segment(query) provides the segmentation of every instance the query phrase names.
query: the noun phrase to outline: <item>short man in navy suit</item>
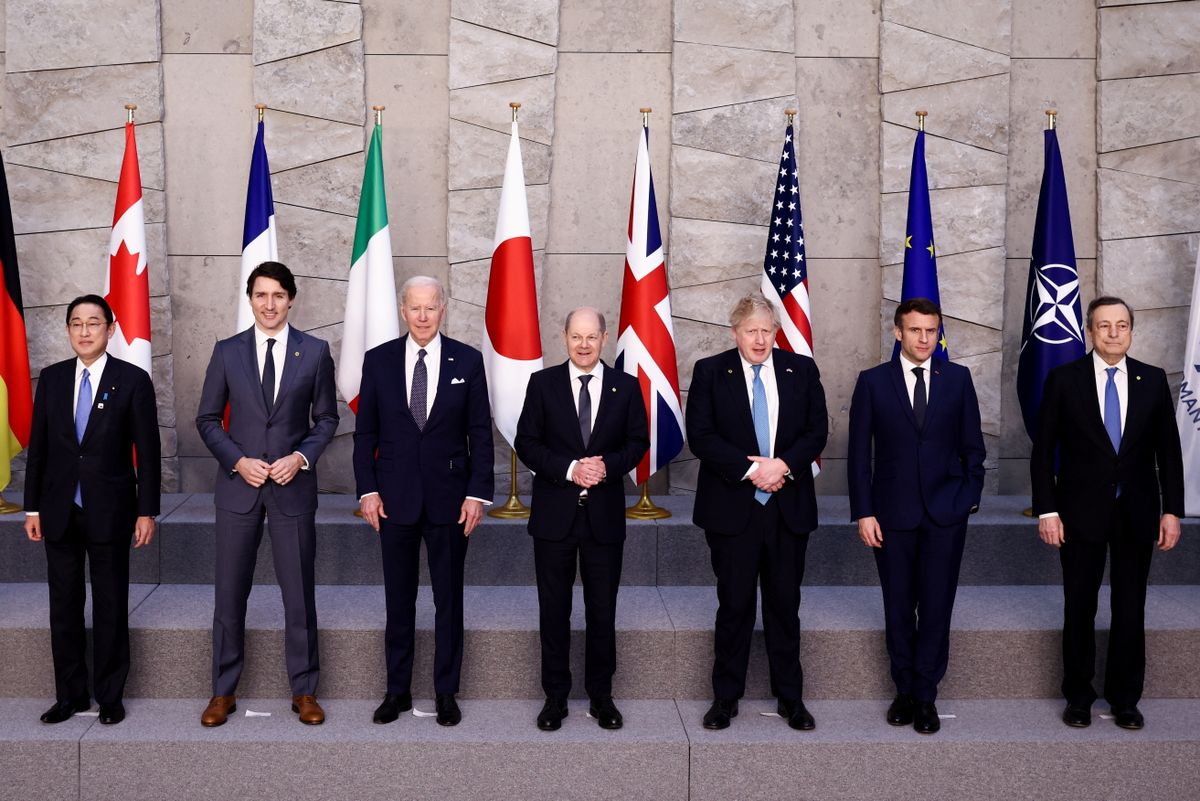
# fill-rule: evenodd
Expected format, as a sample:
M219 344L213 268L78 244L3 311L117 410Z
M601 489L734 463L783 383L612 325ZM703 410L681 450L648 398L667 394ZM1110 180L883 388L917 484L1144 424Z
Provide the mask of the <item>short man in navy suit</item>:
M852 519L864 544L874 549L884 602L886 642L897 694L885 717L890 725L912 725L918 733L933 734L941 728L934 700L948 663L950 625L969 514L978 508L983 486L985 452L978 401L968 368L935 357L942 320L940 308L927 298L904 300L894 314L894 334L901 347L894 359L860 373L852 399L849 423L848 476Z
M469 537L481 520L483 506L491 503L494 490L492 430L486 378L480 351L439 333L446 309L445 292L439 280L416 275L401 287L401 312L409 334L373 348L364 357L354 441L353 463L362 516L379 534L382 552L386 606L385 650L387 677L386 695L372 717L375 723L387 724L412 707L411 687L420 543L425 543L435 607L434 691L438 724L452 727L462 720L457 702L464 642L463 601L464 567Z
M531 375L514 442L518 456L535 473L529 530L533 540L540 613L541 675L546 701L536 720L540 730L557 730L568 713L567 698L571 690L570 653L570 620L577 566L582 580L586 627L584 688L590 699L590 713L604 729L619 729L624 721L612 698L612 681L616 666L615 614L626 530L623 476L636 466L650 446L645 408L637 379L605 365L599 358L608 337L604 316L596 309L585 307L570 311L564 324L564 338L569 360Z
M295 278L285 264L264 261L250 273L246 288L255 321L250 329L216 343L204 381L195 424L218 464L215 488L216 525L215 605L213 627L213 697L201 717L202 726L220 726L236 708L235 692L244 664L245 616L265 517L269 526L274 565L285 611L285 654L292 694L292 707L303 724L323 724L324 713L315 697L319 674L314 562L316 541L317 461L334 435L338 422L333 366L328 343L288 325L288 316L296 294ZM227 405L229 412L228 431L221 425Z

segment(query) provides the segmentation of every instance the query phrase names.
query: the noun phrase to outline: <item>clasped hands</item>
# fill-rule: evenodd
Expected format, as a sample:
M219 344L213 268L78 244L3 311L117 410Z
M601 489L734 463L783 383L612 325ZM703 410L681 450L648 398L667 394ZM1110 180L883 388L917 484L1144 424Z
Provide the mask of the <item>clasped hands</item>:
M747 477L757 489L773 493L782 488L790 471L786 463L782 459L760 456L747 456L748 460L758 465Z
M286 485L294 478L296 474L304 465L304 459L297 452L282 457L271 463L259 459L243 456L235 464L234 469L247 484L256 488L263 486L270 479L281 485Z
M571 480L581 487L586 489L595 486L606 478L606 470L602 456L588 456L577 460L572 471Z

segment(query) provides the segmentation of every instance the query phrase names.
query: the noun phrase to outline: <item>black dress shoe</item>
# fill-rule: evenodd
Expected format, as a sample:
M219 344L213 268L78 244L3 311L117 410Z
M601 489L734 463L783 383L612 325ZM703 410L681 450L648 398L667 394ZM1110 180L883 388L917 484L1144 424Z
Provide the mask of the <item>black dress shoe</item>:
M894 726L906 726L914 724L915 702L912 696L907 693L899 693L894 699L887 711L886 719L888 724Z
M412 706L412 700L411 693L396 694L388 693L373 714L373 722L377 724L386 724L396 721L400 713L411 710Z
M125 719L125 709L122 702L118 701L112 704L101 704L99 707L99 714L98 719L101 724L110 725L118 724Z
M777 704L777 713L784 718L792 729L803 731L810 731L815 729L815 720L806 708L802 700L780 698Z
M71 718L75 713L87 711L90 707L90 700L85 699L77 701L61 701L56 703L40 716L41 723L54 724L63 722Z
M559 729L564 718L568 716L568 707L565 699L548 697L537 717L537 727L544 731L554 731Z
M732 718L738 715L738 700L716 699L703 717L703 727L710 730L721 730L729 727Z
M1068 726L1076 728L1084 728L1090 726L1092 719L1090 707L1081 705L1076 705L1068 703L1063 712L1062 717L1063 722Z
M454 726L461 722L462 714L453 694L437 694L435 699L436 713L436 719L438 724L444 726Z
M611 697L593 699L589 708L589 714L597 720L599 726L604 729L611 730L621 729L623 722L623 717L615 705Z
M1141 730L1144 726L1144 718L1141 712L1140 713L1136 706L1113 711L1116 725L1124 729L1133 730Z
M936 706L933 702L917 702L914 714L913 727L919 734L934 734L940 730L940 721Z

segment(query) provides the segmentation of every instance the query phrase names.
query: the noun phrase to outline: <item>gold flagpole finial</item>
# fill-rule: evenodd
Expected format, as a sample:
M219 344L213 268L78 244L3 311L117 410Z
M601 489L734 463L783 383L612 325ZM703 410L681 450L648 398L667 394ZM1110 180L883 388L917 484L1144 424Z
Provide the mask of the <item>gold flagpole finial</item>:
M125 104L124 108L126 109L127 113L127 123L133 124L134 120L134 113L138 105L130 103L131 104Z
M372 108L375 114L375 125L382 125L382 113L386 107L382 105L373 105Z
M1058 113L1056 109L1047 109L1045 113L1047 117L1047 130L1055 130L1056 126L1056 118Z
M512 122L518 122L519 110L522 104L514 101L509 103L510 108L512 116L511 117Z
M261 124L264 120L264 115L267 105L262 103L256 103L255 107L257 111L257 121Z
M642 117L642 124L644 128L647 128L649 123L649 115L652 111L652 107L641 107L639 111Z
M793 126L795 122L795 118L798 112L798 110L794 108L789 108L784 111L788 126Z
M923 132L925 129L925 119L928 114L928 112L924 110L918 110L915 112L918 119L918 130Z

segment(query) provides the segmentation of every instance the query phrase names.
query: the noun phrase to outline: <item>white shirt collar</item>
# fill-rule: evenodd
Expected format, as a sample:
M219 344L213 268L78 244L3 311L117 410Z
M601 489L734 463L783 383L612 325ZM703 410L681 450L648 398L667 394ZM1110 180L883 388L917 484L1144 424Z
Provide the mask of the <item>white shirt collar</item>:
M89 376L89 381L98 381L104 370L108 360L108 355L105 351L90 366L86 366ZM78 382L85 367L83 360L77 357L76 362L75 375Z
M590 372L586 373L577 367L573 361L568 360L568 366L570 377L572 383L576 382L579 377L585 375L589 375L594 376L597 380L597 384L602 383L603 377L604 363L599 360Z
M1104 375L1106 370L1110 367L1116 367L1120 374L1128 374L1127 363L1127 358L1123 355L1116 365L1110 365L1103 360L1098 353L1093 350L1092 354L1093 358L1094 371L1098 375Z
M912 368L921 367L925 369L926 376L931 372L929 368L932 360L932 356L928 358L919 364L911 361L904 354L902 350L899 355L903 370L907 373L911 373Z
M274 334L268 334L261 330L256 323L253 327L255 338L256 347L260 348L264 346L267 340L273 338L277 343L281 342L286 344L290 334L290 325L285 323L281 330Z
M417 343L411 334L407 335L406 342L406 355L415 363L419 355L419 351L423 348L426 352L426 360L440 358L440 349L442 342L440 332L437 332L427 345L422 346Z
M743 368L744 373L750 374L752 372L754 365L742 356L741 352L739 350L738 356ZM773 372L773 348L766 360L761 363L764 369L765 370Z

